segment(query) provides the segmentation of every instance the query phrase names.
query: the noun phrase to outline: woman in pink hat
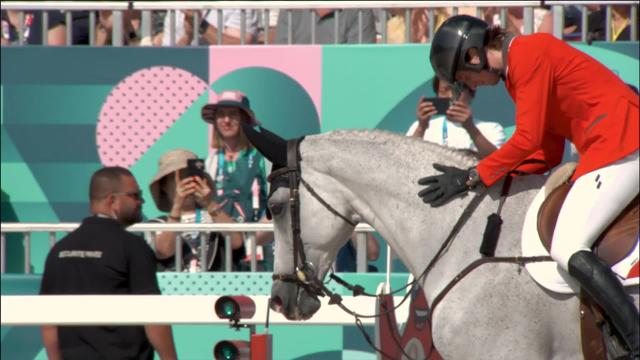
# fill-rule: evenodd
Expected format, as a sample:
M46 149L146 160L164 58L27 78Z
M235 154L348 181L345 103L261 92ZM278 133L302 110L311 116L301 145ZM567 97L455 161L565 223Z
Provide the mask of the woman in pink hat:
M251 107L248 97L240 91L223 91L219 96L217 102L205 105L202 110L202 118L207 122L213 125L210 151L206 161L206 169L213 179L215 184L214 200L221 205L221 209L239 222L258 222L264 217L266 206L267 193L265 163L263 156L252 146L245 136L241 126L241 120L253 125L259 124ZM258 245L263 244L271 239L271 233L257 233ZM263 259L262 246L258 246L256 255L259 261Z

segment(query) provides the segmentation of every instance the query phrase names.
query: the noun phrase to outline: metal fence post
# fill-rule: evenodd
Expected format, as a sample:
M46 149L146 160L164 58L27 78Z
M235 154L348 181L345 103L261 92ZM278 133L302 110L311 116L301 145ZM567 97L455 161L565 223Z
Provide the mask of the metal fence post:
M6 238L5 233L1 233L0 236L0 253L1 251L0 258L0 273L4 274L5 272L6 274Z
M524 24L524 34L530 34L534 33L535 29L534 28L534 9L531 7L525 7L523 10L524 20L523 18Z
M227 234L228 235L224 235L225 245L225 271L227 272L231 272L232 270L232 253L231 236Z
M31 233L29 232L25 232L24 235L23 239L24 251L24 270L25 274L30 274L31 272L30 260L31 250Z
M564 10L562 5L552 5L553 25L553 35L559 39L563 39L564 19Z
M207 252L205 248L206 246L207 238L209 237L209 233L204 232L200 232L199 234L200 246L200 272L208 271L206 254Z
M366 273L368 265L367 248L367 234L363 232L359 232L356 234L357 244L356 255L357 259L356 264L356 269L358 273Z
M123 46L123 14L121 10L117 10L112 12L112 46Z
M66 42L66 46L70 46L73 45L73 24L72 11L67 10L66 12L65 10L65 26L66 34L65 32Z
M182 241L180 236L176 235L175 242L175 271L177 272L181 272L182 270L183 259L182 248Z

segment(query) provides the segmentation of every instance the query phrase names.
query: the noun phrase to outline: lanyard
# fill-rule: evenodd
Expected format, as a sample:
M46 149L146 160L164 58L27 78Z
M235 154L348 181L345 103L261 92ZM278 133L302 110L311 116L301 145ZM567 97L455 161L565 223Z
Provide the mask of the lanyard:
M446 118L443 117L442 122L442 144L444 145L448 145L448 131L447 122Z
M611 25L612 41L616 41L620 34L624 31L627 26L628 22L626 19L618 29L617 32L615 28L615 24L612 20Z

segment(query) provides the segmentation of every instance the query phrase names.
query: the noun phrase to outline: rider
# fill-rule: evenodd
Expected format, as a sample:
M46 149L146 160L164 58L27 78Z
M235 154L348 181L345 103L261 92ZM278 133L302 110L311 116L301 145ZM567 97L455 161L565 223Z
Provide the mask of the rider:
M548 168L558 165L562 158L565 138L577 147L580 159L572 179L573 185L563 205L556 225L551 253L552 258L578 281L583 289L602 307L626 342L634 359L639 355L638 311L615 275L603 261L589 250L602 232L639 193L639 98L620 78L594 59L549 34L538 33L533 35L515 36L498 27L489 27L487 23L477 18L462 15L449 18L436 32L431 46L430 61L437 75L450 82L459 81L474 89L480 85L494 85L502 79L516 105L515 133L502 147L479 162L477 166L468 170L438 166L442 174L420 179L419 184L430 186L418 193L425 203L439 206L464 193L477 184L492 185L528 158L544 159ZM543 170L538 166L529 164L527 170Z

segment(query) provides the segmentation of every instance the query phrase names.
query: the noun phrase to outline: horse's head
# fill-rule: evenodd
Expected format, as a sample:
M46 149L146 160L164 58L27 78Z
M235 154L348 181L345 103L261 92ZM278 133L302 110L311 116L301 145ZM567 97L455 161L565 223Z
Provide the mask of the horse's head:
M299 146L303 139L286 141L264 129L259 132L249 126L244 125L244 130L251 143L274 164L269 179L271 185L268 206L274 225L275 246L274 267L271 307L292 320L302 320L310 318L320 307L319 296L323 295L323 279L330 268L340 247L345 243L355 224L353 219L355 215L345 198L337 195L336 184L328 177L311 170L303 176L300 161Z

